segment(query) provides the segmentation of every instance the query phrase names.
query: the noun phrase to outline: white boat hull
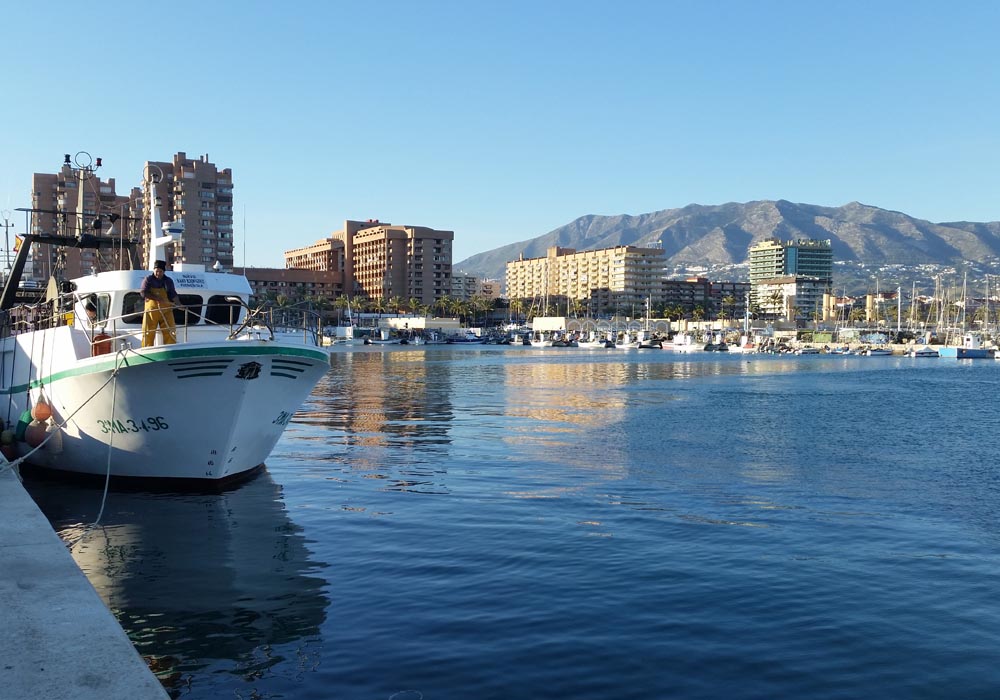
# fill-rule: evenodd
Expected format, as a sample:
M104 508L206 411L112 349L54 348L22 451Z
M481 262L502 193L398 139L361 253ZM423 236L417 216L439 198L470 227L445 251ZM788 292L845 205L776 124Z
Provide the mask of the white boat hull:
M132 349L50 366L43 363L40 377L35 366L30 377L23 375L8 388L11 423L27 408L28 385L33 404L42 393L52 410L52 423L63 426L58 435L26 458L27 463L44 468L86 474L125 477L214 481L229 480L264 463L292 416L330 365L328 353L319 349L260 340ZM16 443L20 455L29 453L30 444ZM51 336L66 328L39 332Z

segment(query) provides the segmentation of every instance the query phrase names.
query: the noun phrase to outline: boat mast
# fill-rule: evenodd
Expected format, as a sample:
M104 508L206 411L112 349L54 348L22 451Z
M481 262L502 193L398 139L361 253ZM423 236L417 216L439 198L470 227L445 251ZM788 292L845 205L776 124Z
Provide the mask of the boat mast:
M175 241L174 234L180 236L184 229L184 220L177 220L166 224L162 223L156 186L162 177L162 173L158 175L150 170L148 174L150 185L150 242L147 261L147 270L153 270L156 260L165 260L165 246ZM163 235L156 235L162 230Z
M896 339L899 340L899 333L900 329L899 325L903 317L903 288L897 285L896 288Z

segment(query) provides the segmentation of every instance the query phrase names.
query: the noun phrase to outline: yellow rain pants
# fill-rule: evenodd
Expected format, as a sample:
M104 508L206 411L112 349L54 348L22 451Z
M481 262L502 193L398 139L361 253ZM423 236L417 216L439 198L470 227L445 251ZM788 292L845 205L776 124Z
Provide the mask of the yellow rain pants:
M152 297L145 301L142 329L143 336L142 347L152 347L155 343L157 330L162 328L163 344L176 344L176 330L173 312L173 305L169 300L165 289L159 288L151 288L146 291Z

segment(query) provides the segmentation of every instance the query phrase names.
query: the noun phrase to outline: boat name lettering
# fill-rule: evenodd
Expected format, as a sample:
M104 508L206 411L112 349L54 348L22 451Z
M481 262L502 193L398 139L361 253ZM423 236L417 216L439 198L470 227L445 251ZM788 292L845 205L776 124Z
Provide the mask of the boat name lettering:
M172 273L176 285L192 288L201 288L205 287L205 282L204 278L197 275L180 273Z
M162 416L156 416L143 419L129 419L97 420L102 433L118 433L120 434L166 430L170 427Z
M287 426L292 416L292 414L286 411L281 411L276 419L271 422L276 425Z

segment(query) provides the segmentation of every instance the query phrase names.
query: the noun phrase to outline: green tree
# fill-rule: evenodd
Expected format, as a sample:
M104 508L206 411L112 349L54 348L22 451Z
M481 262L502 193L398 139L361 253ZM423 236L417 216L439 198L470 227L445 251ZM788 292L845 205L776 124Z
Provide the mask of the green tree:
M525 303L523 299L516 298L510 300L509 308L512 316L515 320L520 320L524 309Z
M436 299L434 305L442 316L448 315L452 309L452 303L453 301L451 297L447 295L443 295Z
M736 301L735 297L731 295L728 295L722 298L722 317L725 321L727 317L726 312L727 306L730 312L730 316L735 316L735 309Z

